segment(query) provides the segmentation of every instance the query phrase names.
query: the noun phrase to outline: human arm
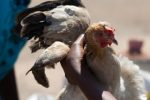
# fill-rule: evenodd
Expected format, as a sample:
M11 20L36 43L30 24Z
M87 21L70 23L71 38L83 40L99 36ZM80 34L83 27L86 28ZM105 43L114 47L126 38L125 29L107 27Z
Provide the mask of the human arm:
M88 68L85 59L83 59L84 55L84 35L80 35L78 39L76 40L72 46L70 51L67 57L61 61L62 66L66 76L68 80L71 84L79 86L79 87L83 92L89 100L116 100L112 95L111 93L107 91L107 87L106 89L101 83L100 85L94 76L93 76L91 72Z

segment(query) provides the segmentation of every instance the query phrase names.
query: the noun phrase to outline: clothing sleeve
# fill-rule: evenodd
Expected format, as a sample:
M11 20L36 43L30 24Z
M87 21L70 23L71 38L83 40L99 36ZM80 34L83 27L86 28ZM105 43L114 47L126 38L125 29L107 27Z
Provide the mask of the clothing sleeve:
M14 64L15 63L20 52L20 51L26 42L26 40L20 38L17 34L12 31L14 27L15 23L15 19L17 14L22 11L25 10L30 1L31 0L2 0L2 3L0 3L0 10L1 14L0 19L0 80L13 68Z

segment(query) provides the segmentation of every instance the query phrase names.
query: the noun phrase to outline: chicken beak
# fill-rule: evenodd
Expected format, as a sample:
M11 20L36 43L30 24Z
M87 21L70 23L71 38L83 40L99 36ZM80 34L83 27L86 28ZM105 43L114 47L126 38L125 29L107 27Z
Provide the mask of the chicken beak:
M112 42L117 45L118 45L118 43L116 39L113 39Z

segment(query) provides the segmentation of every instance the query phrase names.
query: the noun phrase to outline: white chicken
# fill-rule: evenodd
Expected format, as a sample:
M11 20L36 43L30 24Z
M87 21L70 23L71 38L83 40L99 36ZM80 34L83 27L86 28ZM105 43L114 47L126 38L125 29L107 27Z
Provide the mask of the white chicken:
M143 78L140 71L139 66L135 64L127 58L122 56L118 56L113 50L110 46L113 43L117 44L117 42L115 39L114 35L114 30L104 22L98 22L100 23L93 24L88 28L85 34L86 48L86 58L88 65L100 83L102 85L108 89L116 98L118 100L147 100L146 98L144 84ZM61 92L56 99L61 100L87 100L78 86L74 86L69 84Z

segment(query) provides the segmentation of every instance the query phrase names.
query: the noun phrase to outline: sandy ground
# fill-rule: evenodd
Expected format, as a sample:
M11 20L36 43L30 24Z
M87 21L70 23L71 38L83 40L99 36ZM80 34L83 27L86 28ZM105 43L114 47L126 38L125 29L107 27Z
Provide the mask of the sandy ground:
M119 42L119 46L113 46L116 51L121 53L127 50L128 46L128 40L134 38L139 39L144 41L143 52L145 55L149 57L150 53L148 52L150 48L150 9L150 5L149 7L150 1L148 0L83 0L84 3L89 11L91 15L92 22L98 22L96 21L104 20L110 22L116 29L116 34L117 39ZM25 74L31 67L36 59L36 58L40 53L41 51L31 55L28 45L31 43L27 43L27 44L23 49L20 55L16 64L16 71L18 86L20 96L20 100L27 100L28 97L33 94L37 93L46 95L49 94L55 96L58 92L63 86L64 81L64 74L59 64L58 65L55 70L51 69L46 70L47 72L48 77L50 81L50 88L45 88L36 83L31 73L30 74L26 76ZM145 62L139 63L143 66L140 68L150 71L150 64L147 60L146 64ZM32 0L32 2L30 6L33 6L45 0Z

